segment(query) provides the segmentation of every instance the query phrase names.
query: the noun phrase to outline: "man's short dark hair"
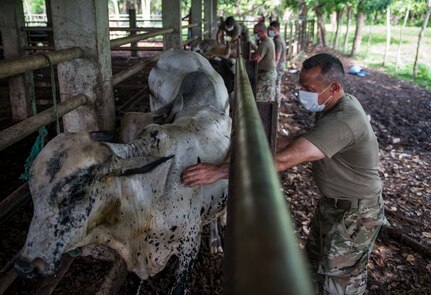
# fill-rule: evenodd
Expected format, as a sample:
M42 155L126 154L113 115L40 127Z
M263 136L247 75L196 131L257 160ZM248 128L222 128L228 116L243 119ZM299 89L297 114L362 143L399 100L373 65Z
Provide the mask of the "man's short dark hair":
M260 22L258 23L253 27L259 31L267 31L267 28L263 22Z
M321 71L321 75L323 79L327 80L329 82L335 82L339 83L343 85L345 74L343 65L340 60L336 57L330 54L325 53L321 53L313 56L309 58L303 62L303 70L307 71L316 67L320 67Z
M272 21L269 26L271 26L279 30L280 28L280 23L277 21Z
M229 26L233 26L235 23L235 19L231 16L227 17L225 21L225 25L231 27Z

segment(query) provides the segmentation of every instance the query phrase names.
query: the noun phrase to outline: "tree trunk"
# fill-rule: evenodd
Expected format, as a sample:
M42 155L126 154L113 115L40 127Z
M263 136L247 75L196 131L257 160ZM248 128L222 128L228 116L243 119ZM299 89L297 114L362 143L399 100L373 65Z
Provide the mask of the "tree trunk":
M366 55L368 56L370 46L372 37L372 30L374 23L374 21L377 17L377 10L372 17L370 22L369 31L367 46Z
M122 2L121 13L123 14L127 14L127 10L128 6L127 4L127 0L123 0Z
M112 0L114 10L115 18L116 19L120 18L119 17L119 11L118 0Z
M151 16L151 11L150 0L141 0L141 6L143 18L145 20L149 20Z
M396 56L395 71L399 70L398 69L399 62L400 58L400 50L403 39L403 31L406 25L409 14L409 12L411 4L409 3L407 8L404 20L403 25L401 28L400 33L400 37L399 44L397 50Z
M416 54L415 60L413 68L413 75L416 79L417 75L418 61L419 57L421 44L423 37L425 29L427 26L428 21L430 16L431 8L431 0L428 0L426 13L425 16L423 24L419 34L418 41L417 49Z
M387 6L386 17L387 34L385 50L383 63L382 65L383 67L386 66L389 53L390 43L391 39L391 35L390 18L391 14L389 6L388 8Z
M347 9L347 21L346 32L344 42L343 52L347 52L348 45L348 41L350 26L351 17L352 13L352 8L350 5Z
M317 18L318 23L317 30L318 41L318 45L325 47L326 47L326 33L324 19L324 15L319 9L315 9L315 11Z
M342 8L336 12L336 29L335 36L333 44L333 48L336 49L338 48L338 43L340 30L342 19L344 9Z
M364 25L365 14L362 12L358 12L356 16L356 27L354 40L351 55L352 57L357 55L359 53L361 45L363 29Z

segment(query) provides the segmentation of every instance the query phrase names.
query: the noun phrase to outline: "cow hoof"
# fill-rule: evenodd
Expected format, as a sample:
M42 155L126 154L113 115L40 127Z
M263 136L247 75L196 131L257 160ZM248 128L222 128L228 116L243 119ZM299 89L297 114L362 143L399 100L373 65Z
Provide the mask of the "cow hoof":
M215 255L219 254L223 254L223 250L220 239L213 239L215 240L211 241L210 248L211 254Z

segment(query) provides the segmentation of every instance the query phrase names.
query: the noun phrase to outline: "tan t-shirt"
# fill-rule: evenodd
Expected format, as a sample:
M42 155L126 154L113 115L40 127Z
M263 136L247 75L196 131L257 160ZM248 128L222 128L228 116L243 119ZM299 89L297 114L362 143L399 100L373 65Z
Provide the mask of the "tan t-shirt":
M258 71L269 71L275 68L275 46L273 41L268 37L263 40L260 43L256 52L256 54L257 54L262 57L261 61L258 64Z
M323 159L313 162L313 173L320 191L325 197L344 199L368 199L377 197L381 194L382 186L378 171L379 149L377 139L369 121L360 103L354 96L346 94L333 108L317 114L315 128L303 136L327 156Z

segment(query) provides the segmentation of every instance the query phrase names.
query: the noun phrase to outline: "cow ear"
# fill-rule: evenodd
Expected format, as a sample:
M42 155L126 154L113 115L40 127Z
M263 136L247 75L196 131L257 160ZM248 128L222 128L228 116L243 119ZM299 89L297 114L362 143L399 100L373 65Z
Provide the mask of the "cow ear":
M124 159L117 157L114 166L113 164L108 174L113 174L119 176L126 176L136 174L144 174L150 172L158 166L164 163L174 157L173 155L166 157L158 157L148 156L136 157Z

